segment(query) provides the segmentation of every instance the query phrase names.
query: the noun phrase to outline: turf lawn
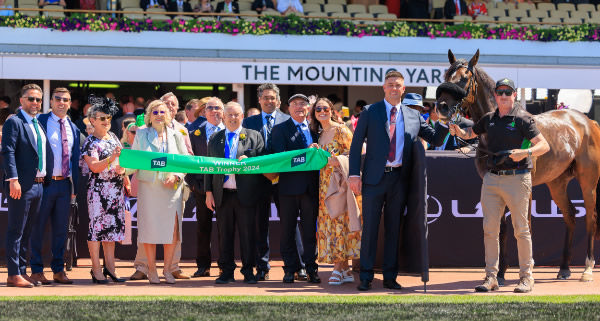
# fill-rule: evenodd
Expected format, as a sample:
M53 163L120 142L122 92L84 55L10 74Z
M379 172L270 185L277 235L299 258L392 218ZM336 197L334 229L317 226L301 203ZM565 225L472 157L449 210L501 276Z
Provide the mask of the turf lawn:
M254 297L240 296L206 297L179 297L175 296L147 297L46 297L0 298L0 320L207 320L300 320L304 321L325 320L464 320L598 320L600 316L600 296L468 296L318 296L276 297L268 296Z

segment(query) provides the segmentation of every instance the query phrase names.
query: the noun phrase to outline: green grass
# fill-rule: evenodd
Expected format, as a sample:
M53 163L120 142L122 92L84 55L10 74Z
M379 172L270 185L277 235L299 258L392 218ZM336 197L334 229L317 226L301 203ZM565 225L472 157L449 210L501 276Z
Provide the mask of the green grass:
M461 296L391 296L288 296L283 297L265 296L250 297L246 296L194 297L165 296L149 297L121 297L117 296L105 297L88 296L82 297L38 297L0 298L0 320L214 320L301 320L305 321L322 320L478 320L598 320L600 313L600 296L479 296L475 295Z

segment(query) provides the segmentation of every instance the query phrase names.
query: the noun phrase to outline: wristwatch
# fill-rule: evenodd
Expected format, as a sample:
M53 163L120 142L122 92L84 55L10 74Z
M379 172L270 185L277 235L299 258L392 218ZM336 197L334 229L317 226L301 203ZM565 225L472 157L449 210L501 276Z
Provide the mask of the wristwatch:
M528 151L528 157L532 157L532 153L531 149L526 150Z

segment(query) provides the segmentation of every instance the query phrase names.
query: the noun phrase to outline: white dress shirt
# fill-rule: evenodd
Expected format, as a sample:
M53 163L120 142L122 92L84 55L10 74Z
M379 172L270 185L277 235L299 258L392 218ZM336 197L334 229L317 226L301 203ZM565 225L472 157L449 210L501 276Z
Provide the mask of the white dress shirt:
M395 106L397 110L396 113L396 125L395 129L396 135L396 154L395 158L393 162L386 161L386 166L397 167L402 165L402 159L404 144L404 122L402 110L402 105L401 103ZM384 104L385 102L387 116L389 121L391 118L391 110L394 106L384 99ZM391 136L390 141L391 143ZM392 135L392 133L389 134Z
M229 147L229 158L235 160L237 159L237 152L240 133L242 129L241 125L239 128L234 131L235 134ZM235 178L235 175L229 175L228 174L229 178L226 182L224 182L223 188L232 189L237 189ZM228 140L229 133L231 133L227 128L225 131L225 141L227 142ZM227 147L227 143L226 144Z
M54 159L54 164L52 176L62 176L62 140L59 119L61 119L52 112L48 120L47 129L48 139L53 153ZM69 152L69 160L71 157L71 152L73 147L74 139L72 129L66 117L65 116L64 123L68 142ZM69 171L69 177L71 174L71 168Z

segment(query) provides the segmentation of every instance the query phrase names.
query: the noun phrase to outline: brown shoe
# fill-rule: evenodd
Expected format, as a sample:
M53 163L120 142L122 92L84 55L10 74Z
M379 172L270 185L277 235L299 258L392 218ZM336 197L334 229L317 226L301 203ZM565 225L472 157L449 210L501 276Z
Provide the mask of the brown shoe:
M35 273L31 274L30 278L34 281L36 281L42 284L43 285L50 285L52 282L46 278L43 272L39 272L41 273Z
M532 278L522 277L521 276L519 283L515 289L514 290L515 293L528 293L532 291L534 283L534 281Z
M34 287L34 285L25 279L23 276L19 275L15 275L13 276L8 276L7 281L7 287L13 287L30 288Z
M147 275L140 271L136 270L135 273L130 276L130 280L142 280L147 279Z
M190 276L189 276L185 274L180 270L179 270L172 272L172 274L175 279L190 279Z
M54 273L53 278L55 283L64 284L73 284L73 281L69 279L64 271L60 271L62 272Z
M486 276L486 277L483 284L478 286L475 288L476 292L486 292L498 290L499 288L498 282L496 277L492 276Z
M22 277L30 283L34 285L34 286L38 286L42 285L41 281L37 280L34 279L27 275L28 274L23 274Z

